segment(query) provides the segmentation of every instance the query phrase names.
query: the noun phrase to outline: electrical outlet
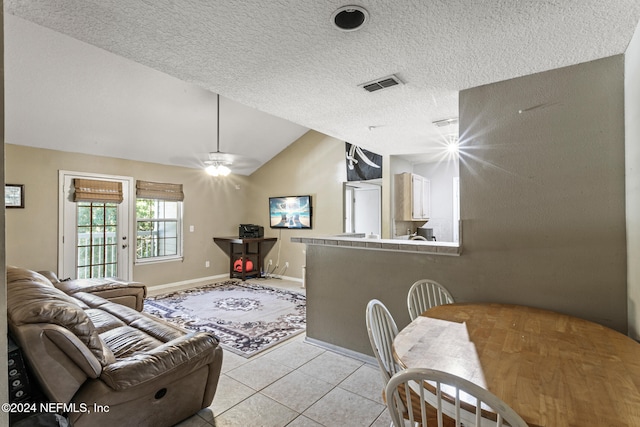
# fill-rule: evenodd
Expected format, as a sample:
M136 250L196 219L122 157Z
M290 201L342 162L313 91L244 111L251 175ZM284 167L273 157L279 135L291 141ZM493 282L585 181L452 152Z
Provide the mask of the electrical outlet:
M271 266L273 262L272 263L272 259L269 259L268 261L268 265Z
M210 267L210 261L206 261L205 263L205 267L208 268Z
M285 268L288 268L289 267L289 263L287 262L285 262Z

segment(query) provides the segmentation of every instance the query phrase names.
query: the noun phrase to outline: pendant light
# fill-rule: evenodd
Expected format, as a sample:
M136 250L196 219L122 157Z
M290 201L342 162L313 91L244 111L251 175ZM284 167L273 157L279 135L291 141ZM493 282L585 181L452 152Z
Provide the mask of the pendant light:
M205 171L212 176L227 176L231 173L231 169L229 167L232 163L231 157L224 153L220 152L220 97L217 93L217 119L216 124L217 128L216 137L216 152L209 152L209 160L205 161L206 166Z

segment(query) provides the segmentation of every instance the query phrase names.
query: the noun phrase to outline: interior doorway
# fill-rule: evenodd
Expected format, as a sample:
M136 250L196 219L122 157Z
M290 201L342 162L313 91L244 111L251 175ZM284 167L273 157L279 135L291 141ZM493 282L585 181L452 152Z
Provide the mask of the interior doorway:
M381 221L382 207L381 186L377 184L358 182L349 182L344 184L344 233L360 233L381 235Z

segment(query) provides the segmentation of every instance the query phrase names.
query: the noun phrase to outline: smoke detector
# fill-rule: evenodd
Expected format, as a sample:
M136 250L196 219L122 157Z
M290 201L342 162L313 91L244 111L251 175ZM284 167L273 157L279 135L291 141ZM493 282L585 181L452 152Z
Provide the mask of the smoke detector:
M362 7L354 5L339 7L331 16L331 21L338 30L347 32L351 31L355 31L361 28L368 20L369 15L366 9Z
M432 123L438 127L445 127L451 125L457 124L458 123L458 119L457 117L454 117L450 118L433 121Z

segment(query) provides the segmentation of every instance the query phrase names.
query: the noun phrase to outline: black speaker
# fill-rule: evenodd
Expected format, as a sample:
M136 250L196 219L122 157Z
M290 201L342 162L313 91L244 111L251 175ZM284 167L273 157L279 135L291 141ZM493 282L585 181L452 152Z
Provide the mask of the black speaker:
M31 397L31 391L30 384L25 365L20 348L9 337L8 342L8 363L9 399L11 403L25 401Z

